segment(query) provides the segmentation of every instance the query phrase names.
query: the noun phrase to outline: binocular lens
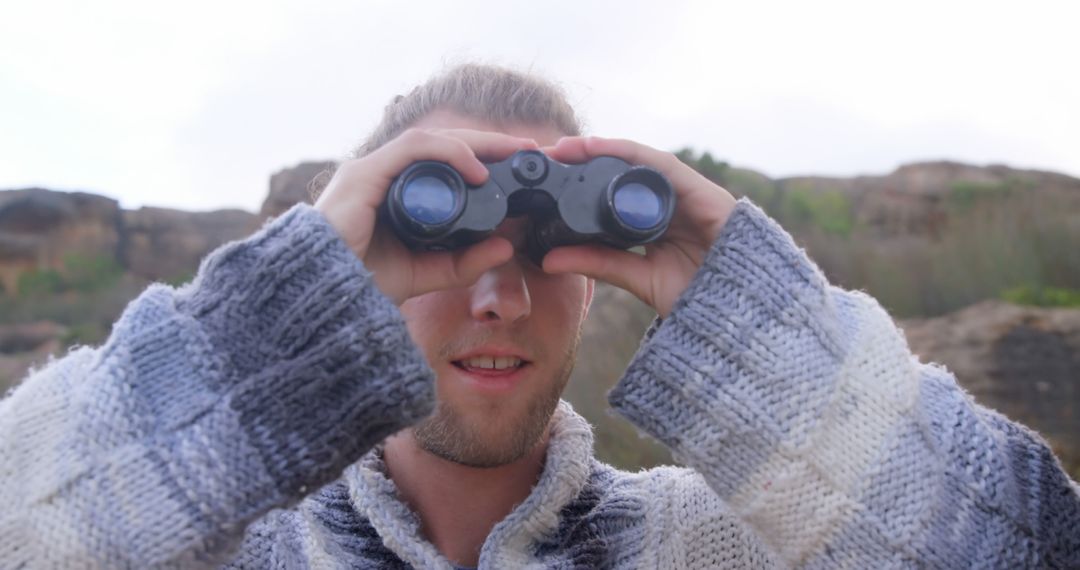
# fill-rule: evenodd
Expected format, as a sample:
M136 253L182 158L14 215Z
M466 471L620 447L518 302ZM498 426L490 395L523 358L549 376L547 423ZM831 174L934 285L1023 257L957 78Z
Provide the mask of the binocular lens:
M419 176L408 180L402 192L401 203L406 214L415 220L427 224L440 224L449 220L457 209L457 194L444 179L433 176Z
M646 230L654 227L662 221L665 213L663 203L658 195L647 185L637 182L630 182L616 189L613 198L613 204L615 213L623 223L635 229Z

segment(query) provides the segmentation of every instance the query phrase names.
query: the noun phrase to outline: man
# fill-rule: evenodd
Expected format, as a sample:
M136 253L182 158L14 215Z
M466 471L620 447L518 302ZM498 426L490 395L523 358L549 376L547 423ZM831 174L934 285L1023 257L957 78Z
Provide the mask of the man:
M297 206L249 239L222 247L205 261L194 282L178 291L155 285L130 305L103 348L79 350L37 372L0 404L0 501L0 555L5 567L486 567L740 568L745 567L1077 567L1080 563L1080 495L1040 438L972 402L944 369L917 363L886 313L866 295L833 289L787 234L755 207L730 195L663 152L629 141L582 137L572 112L556 89L534 78L495 68L463 65L390 104L383 122L354 158L341 165L313 207ZM488 240L461 251L410 253L378 222L377 210L393 177L414 160L447 161L471 184L486 178L482 160L497 160L525 148L539 148L555 160L576 164L606 154L659 169L672 181L680 204L668 232L642 256L595 246L557 248L536 267L521 252L527 218L507 220ZM610 397L613 408L667 445L688 468L661 468L631 475L593 460L589 426L559 399L575 357L578 335L591 299L594 278L625 288L655 308L660 318Z

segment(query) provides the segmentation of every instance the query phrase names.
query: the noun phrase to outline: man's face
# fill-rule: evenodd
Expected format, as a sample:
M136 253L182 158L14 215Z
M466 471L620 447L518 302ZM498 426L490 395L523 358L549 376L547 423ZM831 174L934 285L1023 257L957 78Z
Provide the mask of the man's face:
M528 260L524 252L524 231L528 223L526 217L505 220L495 232L514 243L517 254L510 261L485 273L472 287L430 293L407 300L401 307L413 340L421 348L437 376L438 405L435 413L412 429L420 447L443 458L470 466L491 467L509 463L524 456L542 437L572 370L583 322L592 296L593 283L580 275L548 275ZM534 139L540 146L553 145L562 134L551 126L515 126L499 128L485 122L438 110L416 124L420 128L462 128L500 132Z

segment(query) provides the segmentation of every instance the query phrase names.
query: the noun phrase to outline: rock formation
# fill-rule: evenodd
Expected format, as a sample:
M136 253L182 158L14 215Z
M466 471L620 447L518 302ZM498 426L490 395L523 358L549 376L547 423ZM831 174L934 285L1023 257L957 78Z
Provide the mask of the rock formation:
M124 266L132 273L150 280L176 280L191 276L204 256L221 244L240 238L248 234L255 218L252 214L239 210L224 210L194 213L168 209L144 207L133 211L124 211L122 228L125 236Z
M981 166L945 161L905 164L887 175L840 178L809 176L782 178L774 181L754 171L739 170L729 184L732 191L747 194L778 214L783 215L781 203L786 195L801 192L816 194L831 192L841 195L847 200L856 226L867 230L872 237L879 239L911 237L925 238L930 241L939 238L955 209L950 210L948 206L963 206L986 196L1001 198L1021 194L1036 207L1053 205L1073 211L1080 211L1080 179L1052 172L1016 169L1001 165Z
M73 255L104 256L119 261L121 254L121 212L117 201L105 197L84 193L61 193L38 188L0 192L0 281L4 292L11 294L16 291L19 274L36 269L63 269L66 259Z
M1080 467L1080 370L1080 309L1049 309L1018 306L998 301L986 301L942 317L903 321L902 326L911 348L924 362L934 362L944 365L979 402L1037 430L1050 441L1064 464Z
M312 204L311 193L313 184L325 183L335 165L333 162L305 162L293 167L280 170L271 176L269 192L261 207L259 214L259 222L281 214L297 203L303 202Z
M19 275L28 271L49 269L63 272L73 258L111 260L130 273L149 280L171 279L192 274L201 258L223 242L239 238L249 231L255 216L239 210L226 210L194 213L157 208L143 208L133 211L123 211L115 200L86 193L66 193L34 188L0 192L0 282L10 295L16 292Z
M929 274L918 257L889 254L898 243L912 252L942 258L946 271L969 250L949 249L948 235L982 231L1014 216L1036 213L1035 224L1052 217L1064 238L1033 242L1032 249L1053 263L1042 267L1046 274L1074 275L1061 269L1080 265L1075 236L1080 236L1080 180L1052 173L939 162L904 166L887 175L850 178L799 177L776 180L746 169L730 169L725 183L734 193L749 195L782 222L804 244L834 282L868 290L881 300L887 298L882 285L911 291L911 283L898 281L896 275ZM311 182L334 163L306 163L273 174L267 196L258 215L235 211L191 213L155 208L123 211L114 200L82 193L61 193L38 189L0 192L0 280L6 293L0 294L0 310L10 301L21 274L42 269L63 270L69 256L102 256L116 261L130 275L145 280L173 280L193 273L200 258L225 241L238 238L300 201L310 201ZM924 360L944 364L979 401L1038 430L1049 439L1075 476L1080 468L1080 360L1080 310L1027 308L989 301L939 318L906 320L902 324L913 350ZM604 395L622 373L653 313L625 291L599 285L583 337L577 366L567 394L597 428L597 449L602 458L630 468L668 460L658 446L640 444L632 427L608 413ZM28 318L29 324L0 327L0 390L25 373L26 367L64 349L63 343L79 338L78 323L57 324ZM817 239L823 234L811 224L800 225L800 216L821 214L800 210L799 194L840 196L839 213L851 217L852 235L842 238L881 262L864 272L875 276L883 268L898 268L874 283L846 279L855 254L839 239ZM980 210L977 224L955 225L968 201L1011 194L1014 198L988 219ZM937 295L941 288L930 282L925 290ZM137 292L138 279L124 285ZM1009 245L1014 234L1000 234ZM977 245L983 234L968 237Z

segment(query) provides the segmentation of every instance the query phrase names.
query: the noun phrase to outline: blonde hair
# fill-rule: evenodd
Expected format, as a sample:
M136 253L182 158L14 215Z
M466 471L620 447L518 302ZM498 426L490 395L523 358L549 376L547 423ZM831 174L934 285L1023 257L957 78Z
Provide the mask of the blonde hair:
M425 116L437 109L447 110L498 125L551 125L568 137L582 134L583 125L568 101L565 93L557 84L538 76L495 65L470 63L455 66L419 85L406 95L396 95L384 109L382 120L369 135L351 154L351 158L359 158L371 153L398 136ZM324 171L312 181L310 188L313 199L317 197L331 177L332 171Z

